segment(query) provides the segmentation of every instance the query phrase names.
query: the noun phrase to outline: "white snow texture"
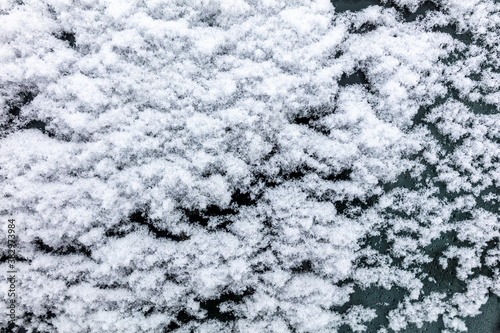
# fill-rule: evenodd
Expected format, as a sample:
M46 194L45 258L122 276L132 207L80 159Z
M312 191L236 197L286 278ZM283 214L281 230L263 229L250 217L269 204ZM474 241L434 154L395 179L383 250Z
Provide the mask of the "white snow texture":
M7 271L7 217L16 218L18 285L16 325L30 332L398 332L439 323L442 332L467 332L466 318L478 316L489 297L500 296L500 237L498 185L500 181L500 3L492 0L385 0L379 1L265 0L0 0L0 215L4 227L0 245L2 275ZM368 292L393 295L385 305L368 302ZM6 283L2 283L2 302L7 302Z

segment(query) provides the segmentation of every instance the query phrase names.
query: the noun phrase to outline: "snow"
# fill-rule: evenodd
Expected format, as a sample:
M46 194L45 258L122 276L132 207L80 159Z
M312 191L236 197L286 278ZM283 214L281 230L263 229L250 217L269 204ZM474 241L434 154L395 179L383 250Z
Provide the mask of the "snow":
M19 289L16 325L41 332L191 332L334 332L347 327L355 332L403 331L413 324L419 329L442 320L447 332L468 331L468 318L478 316L489 297L500 296L498 195L500 139L498 55L500 4L492 0L434 0L434 7L419 0L364 1L354 4L323 0L103 1L5 0L0 5L0 216L17 218ZM394 294L390 305L371 304L367 293L372 289ZM7 238L1 237L0 255L7 256ZM410 21L407 13L423 13ZM7 272L6 260L0 266Z

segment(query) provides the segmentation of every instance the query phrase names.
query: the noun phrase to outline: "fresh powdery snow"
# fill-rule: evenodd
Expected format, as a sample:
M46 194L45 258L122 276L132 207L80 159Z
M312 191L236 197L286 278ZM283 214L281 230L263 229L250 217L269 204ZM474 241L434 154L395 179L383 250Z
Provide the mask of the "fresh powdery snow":
M175 0L0 0L0 188L2 303L1 327L21 332L208 332L340 332L460 332L497 333L500 311L494 310L500 296L500 233L498 188L500 175L500 2L491 0ZM15 230L15 243L8 240L9 230Z

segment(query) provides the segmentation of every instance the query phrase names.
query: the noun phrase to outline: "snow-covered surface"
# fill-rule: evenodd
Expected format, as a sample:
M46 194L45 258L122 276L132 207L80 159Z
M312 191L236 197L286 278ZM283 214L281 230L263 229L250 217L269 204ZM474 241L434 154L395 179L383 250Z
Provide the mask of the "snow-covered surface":
M392 332L441 321L443 332L467 331L466 318L477 316L490 295L500 296L498 194L500 177L499 4L492 0L416 0L358 1L353 12L328 1L210 0L131 1L113 0L5 0L0 3L0 213L4 220L13 215L17 221L19 285L17 325L40 332L308 332L365 331ZM382 305L358 301L371 289L399 291L382 313L376 309ZM1 237L1 254L6 257L6 238ZM7 272L5 259L0 265Z

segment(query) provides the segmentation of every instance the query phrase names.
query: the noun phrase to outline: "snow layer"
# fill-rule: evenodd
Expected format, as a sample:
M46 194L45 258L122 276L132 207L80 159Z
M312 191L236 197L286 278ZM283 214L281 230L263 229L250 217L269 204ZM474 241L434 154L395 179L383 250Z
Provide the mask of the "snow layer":
M19 283L17 326L42 332L335 332L340 329L376 332L399 331L442 319L446 332L467 331L465 318L479 315L490 294L500 296L498 196L500 139L499 4L493 0L363 1L351 5L334 1L200 0L191 1L5 0L0 3L0 214L17 220ZM398 295L383 306L365 301L371 289Z

